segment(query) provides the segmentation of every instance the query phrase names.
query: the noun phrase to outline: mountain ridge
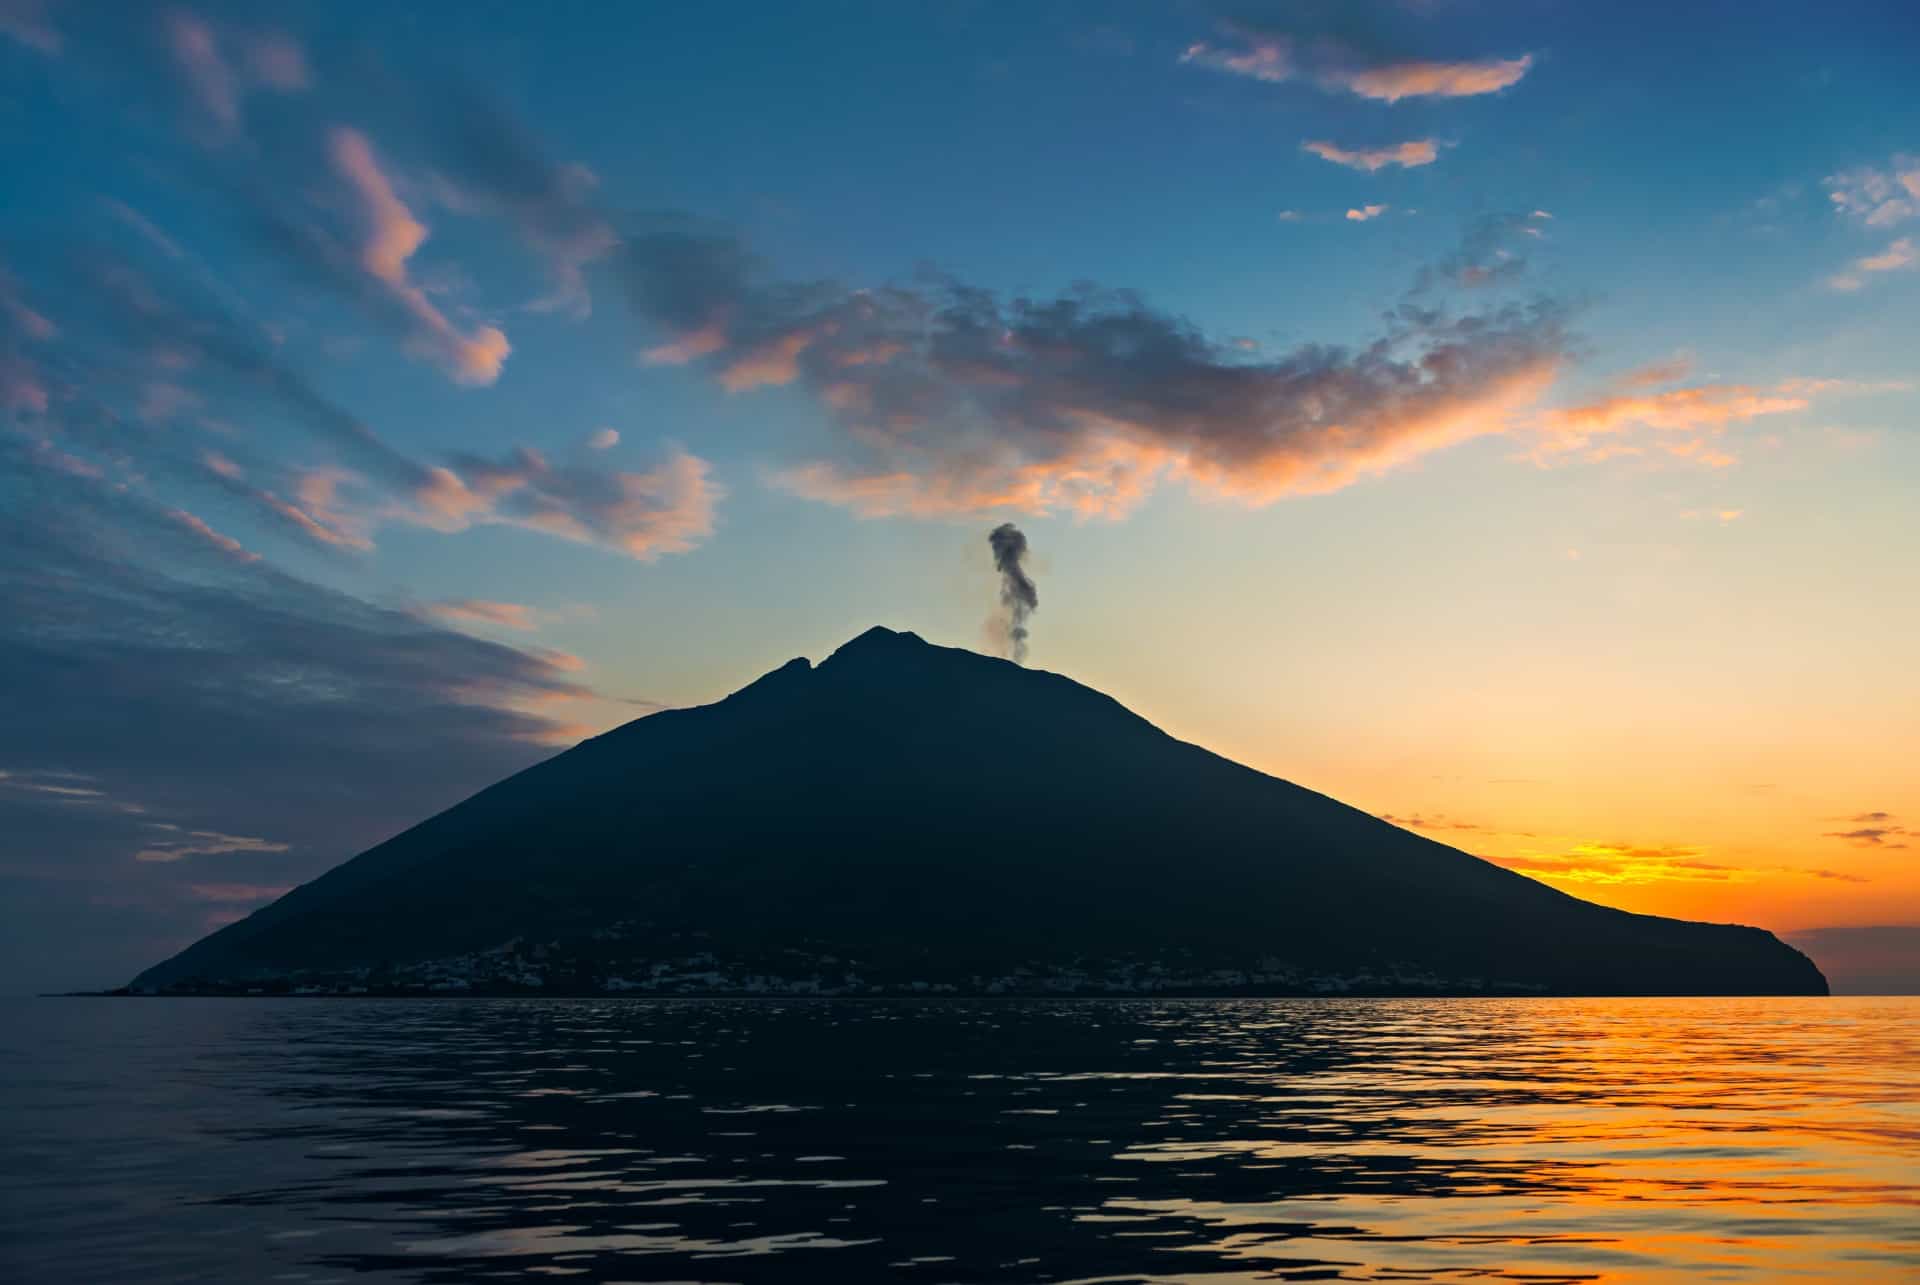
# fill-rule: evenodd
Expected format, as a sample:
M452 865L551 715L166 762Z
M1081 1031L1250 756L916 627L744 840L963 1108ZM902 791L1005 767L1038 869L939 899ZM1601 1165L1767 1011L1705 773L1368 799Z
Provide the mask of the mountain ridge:
M1760 929L1640 916L1592 904L1171 736L1109 696L1071 679L874 626L815 664L796 657L714 703L637 718L528 768L381 843L140 975L139 990L264 988L887 993L894 989L1119 993L1826 993L1813 964Z

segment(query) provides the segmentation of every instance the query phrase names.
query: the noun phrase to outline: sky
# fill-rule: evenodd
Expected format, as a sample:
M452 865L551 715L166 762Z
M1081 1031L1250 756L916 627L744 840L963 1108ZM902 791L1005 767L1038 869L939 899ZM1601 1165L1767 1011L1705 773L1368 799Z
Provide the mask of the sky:
M1103 689L1168 731L1584 897L1636 911L1761 925L1804 945L1832 972L1920 979L1920 344L1920 13L1909 2L1672 4L1407 0L1344 4L96 4L0 0L0 985L15 990L112 985L370 845L569 743L661 708L710 702L797 654L817 659L873 623L989 651L996 582L986 532L1018 522L1038 587L1028 662Z

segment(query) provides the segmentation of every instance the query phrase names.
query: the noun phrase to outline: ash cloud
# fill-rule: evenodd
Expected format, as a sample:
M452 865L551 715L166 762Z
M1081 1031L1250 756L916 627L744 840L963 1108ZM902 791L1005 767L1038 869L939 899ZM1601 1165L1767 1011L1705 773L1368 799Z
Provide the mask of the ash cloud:
M996 570L1000 575L999 598L1001 612L989 624L994 635L1004 638L1008 657L1018 664L1024 664L1028 650L1029 620L1038 605L1037 588L1023 566L1029 548L1026 536L1011 522L1000 524L989 533L988 539Z

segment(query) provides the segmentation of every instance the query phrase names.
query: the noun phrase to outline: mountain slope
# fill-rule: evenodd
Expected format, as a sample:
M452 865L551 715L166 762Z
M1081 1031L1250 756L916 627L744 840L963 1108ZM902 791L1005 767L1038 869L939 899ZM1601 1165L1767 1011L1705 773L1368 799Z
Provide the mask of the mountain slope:
M875 628L815 667L797 659L714 705L657 713L580 744L385 842L143 974L136 987L373 972L523 943L558 943L569 987L592 988L614 973L680 968L679 959L750 961L758 972L927 980L964 989L1029 968L1028 979L1118 965L1257 989L1400 988L1393 975L1436 990L1532 990L1559 993L1825 993L1825 982L1807 959L1759 929L1667 920L1601 908L1168 736L1105 696L1058 676Z

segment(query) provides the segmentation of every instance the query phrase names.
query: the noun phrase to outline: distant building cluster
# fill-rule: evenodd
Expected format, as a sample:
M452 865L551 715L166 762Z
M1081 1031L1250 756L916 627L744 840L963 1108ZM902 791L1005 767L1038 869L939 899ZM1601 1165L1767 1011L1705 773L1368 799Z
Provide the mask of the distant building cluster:
M1347 972L1298 969L1273 956L1234 965L1184 958L1030 960L1003 971L942 968L931 962L875 964L825 951L782 949L759 956L704 948L669 954L638 954L624 924L579 941L530 943L516 939L484 952L331 971L315 969L233 978L193 978L165 988L163 993L321 996L568 995L865 997L942 996L1460 995L1525 993L1535 988L1477 978L1447 978L1426 969L1388 964Z

